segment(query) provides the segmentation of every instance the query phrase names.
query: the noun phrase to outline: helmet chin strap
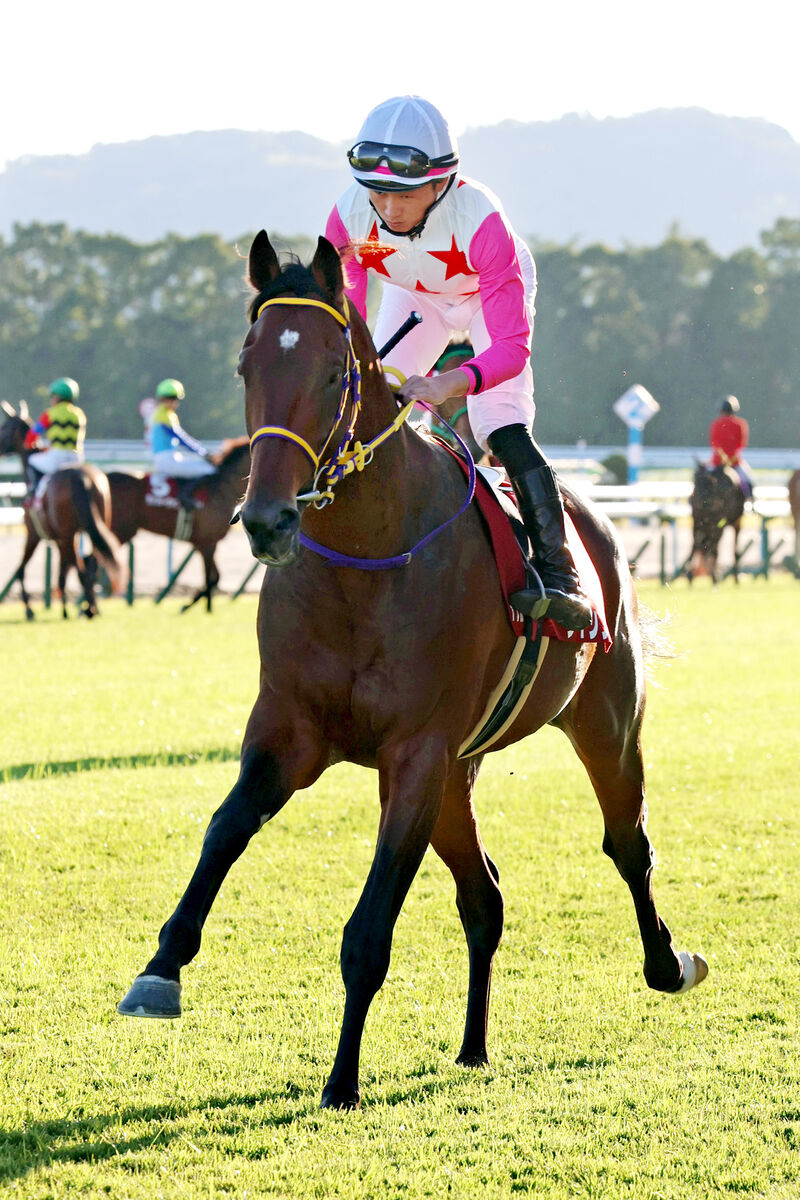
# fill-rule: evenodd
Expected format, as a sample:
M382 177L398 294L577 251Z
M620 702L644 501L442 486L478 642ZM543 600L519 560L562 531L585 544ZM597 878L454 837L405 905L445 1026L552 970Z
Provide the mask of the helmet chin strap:
M382 230L396 237L406 237L412 240L421 235L428 219L432 212L448 193L456 178L455 172L449 179L447 185L425 212L421 221L410 230L402 232L395 231L385 224L379 213L370 200L370 204L377 215Z

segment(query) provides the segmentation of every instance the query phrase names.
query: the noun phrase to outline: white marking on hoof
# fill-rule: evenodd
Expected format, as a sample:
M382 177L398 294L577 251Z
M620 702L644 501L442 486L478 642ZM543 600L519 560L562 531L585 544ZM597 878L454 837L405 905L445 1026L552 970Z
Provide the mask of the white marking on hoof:
M279 343L283 351L286 352L294 348L297 344L299 340L299 332L287 328L280 335Z
M681 993L686 992L704 980L709 972L708 964L702 956L685 951L680 951L678 955L683 969L682 983L677 992Z

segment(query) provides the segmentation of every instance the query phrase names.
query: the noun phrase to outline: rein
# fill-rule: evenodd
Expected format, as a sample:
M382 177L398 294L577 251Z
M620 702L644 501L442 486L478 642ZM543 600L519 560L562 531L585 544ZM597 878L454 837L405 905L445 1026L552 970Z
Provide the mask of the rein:
M455 444L454 433L453 427L460 418L468 413L468 409L467 405L462 405L450 418L451 425L441 417L437 411L431 410L433 417L431 431L442 437L451 444Z
M400 429L416 403L431 413L436 410L426 403L411 401L401 407L395 419L380 433L366 444L353 440L357 421L362 408L360 363L354 352L347 299L344 299L345 316L326 303L312 298L285 297L267 300L258 308L255 320L259 318L267 307L274 305L292 305L321 308L335 318L345 332L347 351L339 403L333 425L320 452L316 453L306 440L292 430L279 426L262 426L255 431L250 440L251 455L256 444L264 438L273 437L291 441L303 450L312 463L315 473L312 490L297 497L298 503L311 503L318 509L334 501L333 487L350 474L363 471L372 461L375 449ZM336 565L376 571L407 565L414 556L467 509L474 498L476 477L474 461L466 445L457 433L448 427L466 455L469 475L467 496L455 513L404 553L381 559L364 558L345 555L312 541L301 532L299 538L301 544ZM349 400L351 407L351 416L344 435L336 451L325 461L324 456L346 411Z

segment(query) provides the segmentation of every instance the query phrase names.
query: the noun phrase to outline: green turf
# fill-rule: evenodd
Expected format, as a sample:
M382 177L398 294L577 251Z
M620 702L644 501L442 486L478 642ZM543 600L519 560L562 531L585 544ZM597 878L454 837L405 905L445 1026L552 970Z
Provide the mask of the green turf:
M368 872L377 821L376 776L341 766L292 800L235 865L211 913L201 954L184 973L185 1017L175 1024L124 1020L114 1006L147 958L194 865L205 824L235 779L239 740L256 689L253 600L222 602L216 615L106 602L101 622L62 624L54 615L28 627L15 604L0 607L6 706L0 760L0 1194L24 1197L396 1197L614 1196L663 1198L736 1194L779 1197L800 1195L800 1065L797 1002L800 993L797 768L798 583L779 577L733 585L641 589L647 603L669 621L676 658L658 666L645 727L651 833L657 849L656 897L679 946L706 953L712 974L698 990L679 998L649 993L641 976L641 949L627 890L600 849L602 822L585 776L565 740L552 729L485 761L476 793L482 832L502 875L507 928L497 959L490 1030L491 1072L468 1072L454 1066L462 1030L467 960L448 874L429 853L398 922L390 974L370 1013L362 1056L363 1109L351 1115L318 1111L319 1097L334 1051L344 997L337 963L341 931Z

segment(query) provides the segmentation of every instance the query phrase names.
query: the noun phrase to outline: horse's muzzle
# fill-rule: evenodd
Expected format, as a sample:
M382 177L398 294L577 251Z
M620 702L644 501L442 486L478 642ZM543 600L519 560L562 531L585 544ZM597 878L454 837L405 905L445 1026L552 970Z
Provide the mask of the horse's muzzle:
M286 565L294 559L298 550L300 517L297 508L278 501L264 501L256 498L247 501L241 509L241 519L247 534L253 556L266 565L277 567Z

